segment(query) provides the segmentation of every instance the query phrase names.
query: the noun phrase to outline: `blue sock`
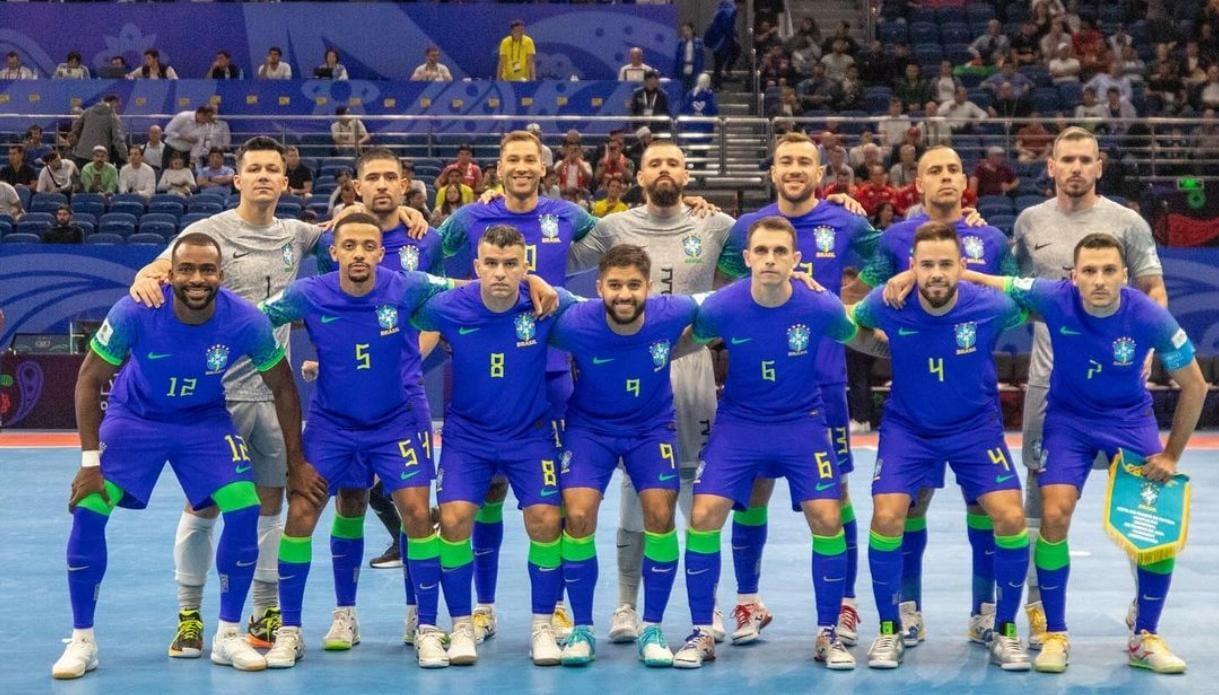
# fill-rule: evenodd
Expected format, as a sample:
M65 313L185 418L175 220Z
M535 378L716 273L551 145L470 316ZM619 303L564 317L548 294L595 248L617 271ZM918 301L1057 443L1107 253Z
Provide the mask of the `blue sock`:
M679 550L676 530L671 530L665 533L644 532L644 555L642 565L642 576L644 587L644 609L642 618L644 622L658 624L662 621L675 581Z
M364 538L363 534L364 516L352 517L343 516L336 512L333 520L330 541L336 601L336 606L341 607L355 606L359 575L361 569L364 552Z
M440 537L441 586L451 618L462 618L472 615L470 587L474 571L472 548L470 539L451 541Z
M311 565L312 541L310 537L292 537L285 534L281 536L278 560L280 609L284 625L300 627L304 591Z
M550 542L530 541L528 557L528 571L531 588L531 613L536 616L553 614L556 602L556 597L560 596L564 580L562 569L562 538L557 538Z
M972 598L971 615L980 615L982 603L995 603L995 541L992 523L988 515L967 513L967 535L972 553Z
M844 582L844 597L852 599L856 598L856 587L858 568L858 526L853 506L848 500L842 505L841 517L846 547L846 578Z
M1014 622L1020 605L1029 565L1029 542L1027 530L1022 530L1020 533L1008 536L995 535L994 574L997 586L997 597L995 621L995 627L1002 635L1005 624Z
M699 531L687 528L687 542L685 554L685 567L688 598L693 626L708 626L712 625L715 602L715 593L719 578L721 565L721 534L720 530L708 531Z
M1139 565L1137 569L1138 585L1137 615L1135 629L1135 634L1145 631L1157 635L1159 621L1170 585L1176 558L1169 558L1158 562Z
M438 617L439 586L442 578L440 551L441 547L439 536L434 533L426 538L409 539L400 531L400 535L404 540L405 550L402 554L407 587L418 585L412 594L418 596L418 617L419 625L436 626ZM409 573L405 570L409 566Z
M847 567L845 536L843 531L834 536L812 535L812 572L818 623L818 627L832 627L836 625L843 597L845 579Z
M223 621L236 623L241 621L245 602L253 579L258 556L258 530L259 505L252 505L242 508L222 512L224 527L216 550L216 567L221 589L219 618Z
M407 560L409 549L408 538L400 528L398 541L400 556L403 561L403 574L406 602L406 606L417 606L417 601L414 584L411 578L410 564Z
M77 629L93 628L96 604L100 586L107 567L107 548L105 534L109 511L101 501L100 495L92 496L106 513L97 512L92 504L87 507L83 502L73 510L73 521L67 545L67 562L69 591L73 616L73 626Z
M598 573L598 564L595 545L595 537L591 534L582 538L576 538L563 531L561 547L562 572L566 589L570 602L575 625L588 626L593 625L593 602Z
M499 554L503 539L503 523L502 519L503 501L494 503L485 503L476 514L472 537L474 581L478 603L483 604L494 604L497 584Z
M901 596L901 584L903 560L902 555L903 536L889 537L871 530L869 538L869 563L872 576L873 591L881 624L897 625L900 632L898 603Z
M1067 628L1065 620L1065 598L1070 569L1068 544L1066 539L1055 543L1047 541L1044 537L1039 537L1034 548L1034 562L1036 566L1041 598L1047 621L1047 632L1065 632Z
M921 596L922 562L927 543L926 517L907 518L901 546L902 552L901 601L914 601L916 605L921 610Z
M731 542L732 547L734 571L738 594L757 594L759 589L761 555L768 535L767 506L757 506L733 513Z

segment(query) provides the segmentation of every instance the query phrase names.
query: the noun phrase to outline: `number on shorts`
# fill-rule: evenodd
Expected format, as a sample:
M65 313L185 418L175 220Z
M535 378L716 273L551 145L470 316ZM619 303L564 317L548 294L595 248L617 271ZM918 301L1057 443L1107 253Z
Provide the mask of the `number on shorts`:
M943 358L929 358L929 369L930 373L937 375L939 381L944 382L944 371Z
M762 379L767 381L776 382L776 377L773 360L765 360L761 362Z
M555 472L555 464L554 460L543 459L541 462L541 466L543 477L543 487L552 487L557 485L557 480Z
M424 432L419 435L419 439L422 447L423 447L425 454L429 460L432 458L431 444L430 439L430 432Z
M226 435L225 440L228 444L230 448L232 457L232 462L246 462L250 461L248 454L248 448L241 436Z
M987 451L988 456L993 464L998 465L1002 465L1006 471L1010 470L1010 465L1006 455L1002 448L997 447Z
M490 358L490 374L491 378L503 378L505 374L505 353L491 353Z
M829 456L828 452L819 452L815 452L815 461L817 466L819 478L825 479L829 479L833 477L833 471L832 462Z
M187 397L193 395L197 382L197 378L183 378L180 380L176 377L171 377L169 390L167 395L170 397Z
M632 393L635 397L639 397L640 393L640 379L626 379L626 389L628 393Z
M411 445L411 440L403 440L398 442L398 446L400 451L401 457L406 461L405 465L406 467L419 465L418 459L416 451Z
M370 369L370 363L369 344L355 344L355 354L357 365L357 370L366 369Z
M661 458L669 462L671 470L676 468L673 448L670 443L659 443L659 449Z
M849 431L847 427L831 427L830 434L832 440L837 446L836 453L844 456L850 454L849 445Z

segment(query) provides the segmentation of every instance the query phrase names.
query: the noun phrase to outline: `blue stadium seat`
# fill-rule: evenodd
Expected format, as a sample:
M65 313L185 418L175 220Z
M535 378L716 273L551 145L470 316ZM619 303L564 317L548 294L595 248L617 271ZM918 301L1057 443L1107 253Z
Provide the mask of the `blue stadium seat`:
M72 223L80 227L84 236L88 236L96 231L96 224L87 220L76 220L74 217Z
M329 203L328 198L324 196L314 197L307 205L306 209L314 212L317 216L319 220L327 218Z
M142 234L157 234L162 240L166 240L175 235L178 230L176 224L162 220L154 220L142 219L138 227L138 232Z
M171 224L176 228L178 224L180 217L177 215L167 213L149 212L140 217L138 223L140 225L149 222L158 222Z
M147 201L145 199L142 195L134 193L127 193L125 194L117 194L111 197L110 202L111 205L118 203L135 203L141 206L145 206Z
M1005 210L1011 212L1013 208L1012 201L1009 197L1002 195L985 195L979 197L977 206L979 210L986 208L993 208Z
M914 8L910 11L908 19L911 24L918 23L935 24L936 20L935 10L930 8Z
M968 93L968 99L973 102L982 109L986 109L993 104L993 97L989 92L979 89L971 89Z
M86 238L84 243L92 245L121 245L125 243L125 239L122 235L111 233L100 232L91 235Z
M948 22L940 26L940 34L941 42L945 44L952 43L963 43L968 44L975 38L971 33L969 26L963 22Z
M1057 89L1049 88L1034 88L1032 95L1032 100L1033 110L1047 116L1063 109L1060 103L1059 93Z
M991 4L983 2L967 2L965 8L965 13L970 22L985 22L990 19L995 17L995 10Z
M1015 201L1015 205L1017 212L1019 212L1038 204L1044 202L1045 198L1039 195L1019 195Z
M1007 3L1005 8L1006 12L1006 16L1009 23L1022 23L1028 19L1030 12L1028 4L1014 3ZM1011 36L1016 35L1012 32Z
M189 212L180 218L179 223L181 229L184 229L194 222L205 219L211 216L211 214L204 212Z
M1053 84L1047 67L1043 65L1027 65L1020 68L1019 72L1027 77L1033 83L1034 87L1051 88Z
M139 217L145 214L141 211L139 215L121 211L115 211L113 210L99 217L99 223L104 226L109 221L123 221L128 223L133 227L137 226Z
M42 222L49 226L53 225L55 221L55 217L53 213L45 212L28 212L21 217L21 222Z
M886 22L877 26L877 38L884 44L907 43L907 26L905 23L893 22Z
M955 65L961 65L969 62L972 58L969 48L969 43L950 43L943 46L944 57Z
M61 193L34 193L31 199L28 209L35 211L55 212L60 205L64 205L68 203L68 197Z
M80 192L72 195L72 204L82 203L99 204L105 207L108 201L105 195L98 193L90 193Z
M939 64L943 59L943 52L941 46L937 43L921 43L915 45L912 52L914 60L922 66L930 66L938 68Z
M152 201L148 208L149 213L167 214L176 218L181 216L185 211L185 204L179 197L173 196L178 200L171 200Z
M16 185L14 187L17 193L23 209L29 211L32 194L29 188L23 185Z
M126 241L130 245L142 245L163 246L169 238L157 233L147 233L142 231L131 235Z
M70 206L73 214L89 214L95 216L99 216L105 212L106 208L103 203L88 201L79 201L74 198Z
M37 234L25 232L14 232L5 235L0 239L0 243L41 243L41 236Z
M108 214L118 213L131 215L132 217L137 218L145 213L146 207L143 202L127 201L115 201L111 203Z
M204 200L194 199L190 200L187 207L188 214L195 214L212 215L220 213L224 210L224 202L217 202L214 198L209 198Z
M160 202L183 203L183 197L170 193L160 193L152 196L148 201L149 205Z
M909 43L914 44L934 43L938 44L940 40L939 29L936 24L928 22L917 22L909 25Z
M277 206L275 216L282 218L299 218L302 210L303 209L301 205L292 203L286 203L282 201Z
M17 234L30 234L39 235L51 227L52 223L48 221L24 219L16 225L12 233Z
M8 221L0 221L0 237L13 232L13 225Z

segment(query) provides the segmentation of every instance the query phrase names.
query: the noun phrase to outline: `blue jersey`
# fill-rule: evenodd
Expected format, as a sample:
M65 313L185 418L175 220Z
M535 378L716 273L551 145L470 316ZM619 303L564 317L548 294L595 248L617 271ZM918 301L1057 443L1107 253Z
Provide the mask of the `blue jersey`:
M955 224L961 247L961 253L969 269L991 275L1018 275L1018 265L1011 250L1011 244L1007 236L999 229L991 226L971 227L961 218ZM877 249L861 273L861 279L872 287L877 287L895 275L909 269L915 234L918 227L930 220L925 213L890 226L883 234Z
M1165 368L1171 371L1187 367L1194 358L1194 345L1172 315L1137 289L1124 286L1120 289L1119 307L1114 314L1106 317L1092 316L1085 311L1077 288L1068 280L1008 279L1007 293L1027 309L1041 316L1049 331L1054 357L1047 407L1048 412L1064 414L1106 427L1113 427L1115 422L1137 421L1148 417L1152 403L1141 372L1148 352L1154 348Z
M436 276L444 276L444 257L441 247L441 238L437 230L430 228L423 238L415 239L409 236L404 225L400 224L396 228L383 232L382 243L386 251L379 267L389 270L406 272L420 271ZM329 249L334 242L333 231L326 231L319 240L316 247L317 266L320 274L338 270L338 266L330 256Z
M227 289L221 288L215 298L215 312L209 320L199 325L184 324L174 315L172 287L163 287L164 304L158 308L144 307L125 297L115 304L91 341L91 350L108 363L118 367L130 355L130 360L120 369L109 397L108 408L156 421L185 422L204 419L225 413L225 392L221 381L225 372L243 356L248 356L258 372L267 372L284 358L284 348L276 343L270 322L251 304Z
M823 287L837 295L841 295L843 270L847 265L858 264L872 257L881 236L864 217L851 213L841 206L822 202L806 215L786 218L797 231L797 249L801 254L801 261L795 269L811 275ZM742 216L731 230L729 241L720 270L733 277L742 277L748 274L743 257L749 227L760 218L782 216L776 203ZM816 344L817 384L841 384L846 382L845 352L842 345L831 339L819 339Z
M1002 332L1023 323L1027 314L1011 299L1002 293L968 283L957 285L957 304L943 316L929 315L915 295L900 309L889 308L882 299L883 289L878 287L854 308L854 318L860 327L882 329L888 337L892 358L892 389L884 414L914 432L936 437L994 425L1000 421L997 382L993 351Z
M402 332L412 314L430 297L446 289L447 282L422 273L378 273L374 288L366 295L357 298L341 290L339 272L294 281L281 293L260 305L275 326L302 320L318 352L319 372L318 385L310 411L345 428L374 428L405 412L411 391L405 387L404 376L413 370L414 380L418 381L420 359L417 340L404 342Z
M793 282L793 295L782 306L770 308L761 306L751 297L750 280L741 280L709 296L700 309L694 325L694 337L703 343L721 337L729 353L729 369L718 413L730 419L769 423L803 418L823 407L816 381L815 349L817 340L823 337L844 343L854 337L856 328L848 318L839 298L828 292L815 292L798 282Z
M527 434L536 423L548 419L549 406L546 396L546 377L547 343L557 321L556 315L536 320L527 284L521 284L516 305L506 312L496 313L485 307L480 294L480 284L476 282L461 288L442 293L428 300L413 316L417 329L440 332L452 348L453 380L452 396L447 406L444 433L446 438L460 438L486 443L497 443ZM560 289L560 312L577 300L569 293Z
M572 353L578 369L578 376L565 418L570 426L582 426L614 436L623 436L627 433L647 431L675 419L669 366L671 350L697 313L697 301L692 297L680 295L651 296L646 300L643 325L635 335L620 335L610 329L604 303L600 301L585 301L571 308L562 315L551 337L551 344Z

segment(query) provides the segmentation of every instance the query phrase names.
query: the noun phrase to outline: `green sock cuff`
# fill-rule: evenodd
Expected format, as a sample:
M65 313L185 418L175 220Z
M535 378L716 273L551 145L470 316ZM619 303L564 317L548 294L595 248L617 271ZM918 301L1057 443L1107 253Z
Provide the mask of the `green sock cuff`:
M1057 542L1049 542L1043 537L1039 537L1036 543L1034 551L1034 563L1037 568L1049 570L1057 570L1069 565L1069 551L1067 539Z
M1175 557L1171 557L1156 562L1145 564L1139 563L1138 568L1152 573L1164 575L1171 574L1175 566Z
M686 545L686 549L691 552L696 552L702 554L715 554L720 552L721 544L721 531L717 530L705 531L700 531L693 529L687 529Z
M90 510L100 515L108 517L121 500L124 494L121 488L108 480L104 480L104 488L109 499L109 503L105 501L100 493L93 493L87 496L78 503L77 506Z
M989 516L985 514L966 513L966 522L969 529L993 531L993 523Z
M528 563L543 568L551 568L560 567L562 560L562 538L558 538L549 542L542 542L531 540L528 553Z
M564 531L562 535L561 552L562 560L576 562L589 560L596 557L595 536L591 534L580 538L573 537Z
M503 509L504 501L498 502L485 502L476 513L475 518L476 522L485 524L502 523L503 517Z
M1021 549L1025 549L1029 546L1028 530L1023 530L1017 534L1009 535L995 534L994 538L997 547L1010 550Z
M216 505L222 513L261 505L254 483L247 480L228 484L213 492L211 496Z
M434 533L429 536L422 538L407 538L407 560L426 560L440 557L441 547L438 534Z
M886 536L875 531L869 531L869 547L881 551L895 551L900 549L902 542L902 537L898 536L894 537Z
M733 522L739 524L746 526L759 526L767 524L768 520L768 506L754 506L742 511L735 511L733 514Z
M840 518L842 523L844 524L855 521L856 519L855 511L852 504L848 502L841 505Z
M364 516L349 517L341 515L336 512L333 519L331 531L331 535L338 538L349 539L358 539L363 538L364 532Z
M280 540L278 558L282 562L298 564L306 564L311 562L312 550L312 539L308 537L293 537L286 535L282 535Z
M644 556L655 562L669 563L678 561L679 545L676 530L671 530L664 533L655 533L644 531Z
M925 531L927 526L926 517L907 517L905 521L904 528L904 532L912 532Z
M473 554L471 542L469 538L458 541L451 541L439 536L439 554L442 568L453 568L460 567L473 562Z
M814 553L822 555L837 555L846 553L845 533L840 530L835 536L822 536L815 534L812 535L812 547Z

